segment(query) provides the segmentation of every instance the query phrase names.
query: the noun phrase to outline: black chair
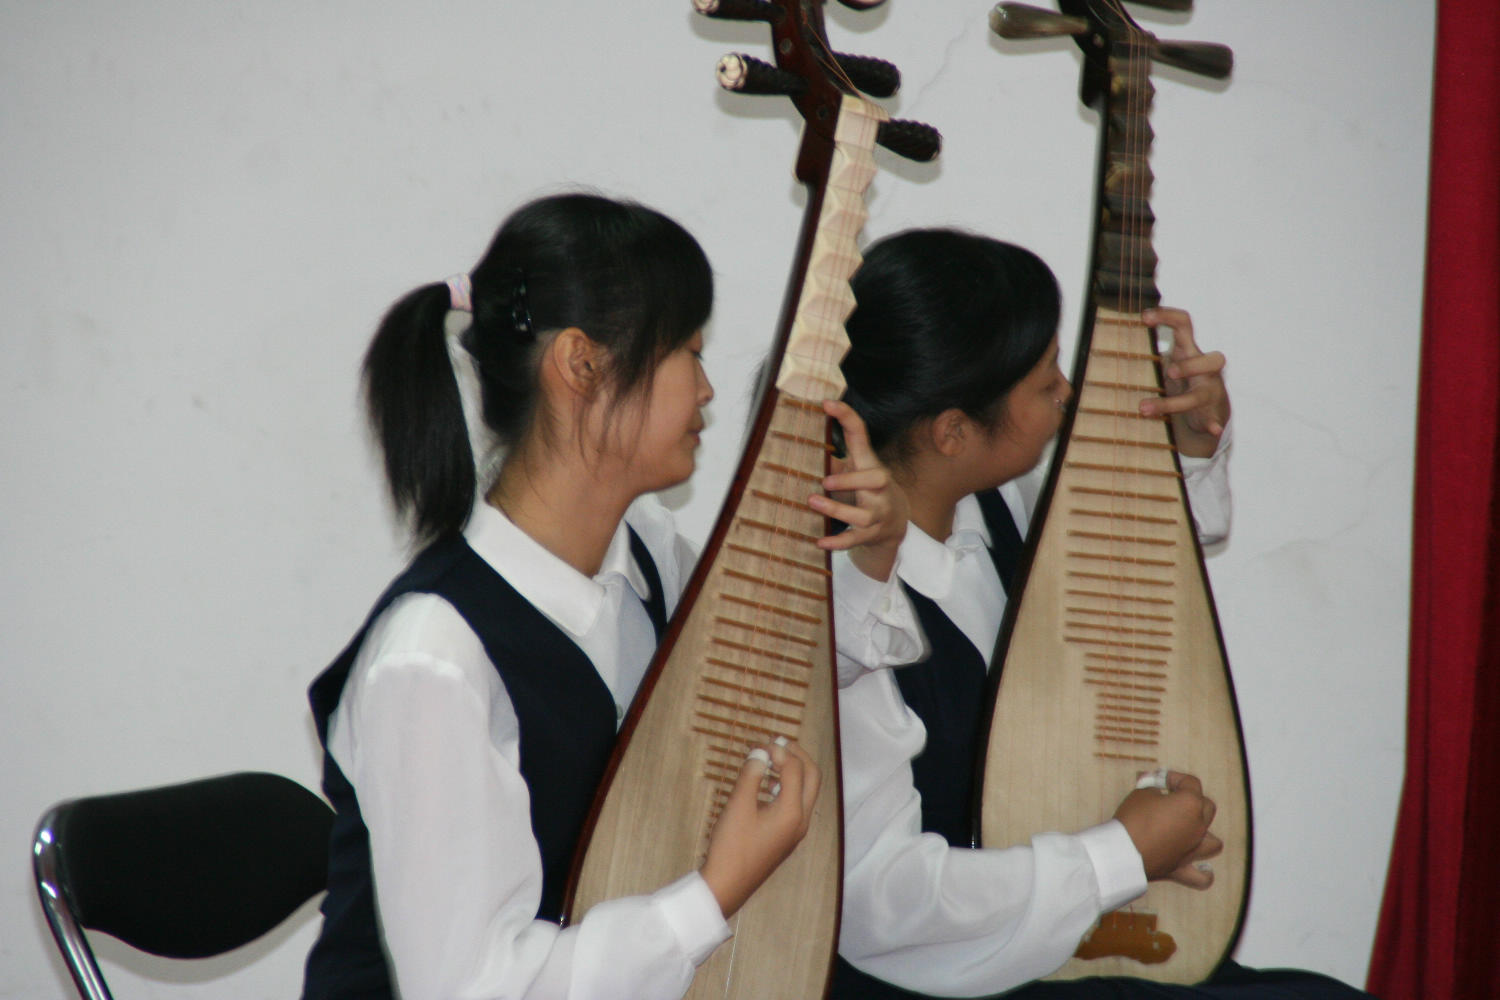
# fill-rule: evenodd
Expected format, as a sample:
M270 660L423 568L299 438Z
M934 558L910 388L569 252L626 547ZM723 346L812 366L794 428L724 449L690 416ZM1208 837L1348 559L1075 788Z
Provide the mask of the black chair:
M246 772L158 788L63 801L45 813L38 824L33 847L33 864L40 900L56 942L84 1000L113 1000L82 929L105 932L142 951L172 958L200 958L226 953L267 933L326 885L328 842L333 813L323 800L296 782L275 774Z

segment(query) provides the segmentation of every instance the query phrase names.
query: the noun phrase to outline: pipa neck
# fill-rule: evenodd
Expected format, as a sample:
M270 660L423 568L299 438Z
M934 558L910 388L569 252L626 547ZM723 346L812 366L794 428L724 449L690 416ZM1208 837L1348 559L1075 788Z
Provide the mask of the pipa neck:
M1149 118L1155 91L1150 78L1150 56L1145 44L1122 43L1109 61L1109 79L1100 99L1104 127L1101 148L1099 226L1094 265L1094 296L1098 306L1132 314L1160 303L1155 277L1157 259L1152 243L1153 212L1150 201L1153 177L1149 163L1153 136Z

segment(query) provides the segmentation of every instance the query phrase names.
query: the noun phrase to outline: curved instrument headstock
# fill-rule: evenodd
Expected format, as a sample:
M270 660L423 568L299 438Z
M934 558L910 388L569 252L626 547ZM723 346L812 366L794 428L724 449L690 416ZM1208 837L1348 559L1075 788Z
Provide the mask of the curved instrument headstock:
M1023 4L1006 2L996 5L991 15L991 26L1002 38L1019 39L1068 34L1075 37L1085 56L1082 90L1083 103L1091 106L1108 89L1111 76L1110 60L1126 55L1144 55L1155 61L1214 79L1225 79L1232 72L1233 58L1230 48L1215 43L1162 41L1136 23L1120 0L1058 0L1061 14ZM1141 5L1171 11L1190 11L1193 0L1133 0Z
M1232 53L1225 45L1163 42L1136 24L1119 0L1058 0L1062 13L1006 2L994 7L990 25L999 36L1016 39L1073 34L1084 53L1081 95L1085 104L1100 109L1103 134L1099 183L1099 213L1096 223L1092 292L1095 303L1133 313L1161 301L1155 283L1156 257L1152 244L1153 213L1149 202L1153 179L1148 160L1154 136L1149 120L1154 90L1150 78L1150 62L1159 61L1215 78L1227 77L1232 69ZM1147 5L1172 10L1189 10L1192 0L1137 0Z
M822 0L694 0L695 9L706 16L725 19L763 21L771 26L775 65L745 54L727 54L718 65L718 80L725 89L746 94L781 94L791 98L807 126L796 175L807 182L818 176L818 157L808 140L813 136L831 144L843 97L861 92L876 97L891 97L900 87L900 73L894 65L884 60L835 52L827 41ZM935 128L905 121L881 121L875 142L904 157L924 162L938 155L942 139ZM877 6L881 0L842 0L846 6L861 10Z
M864 193L876 170L871 151L877 143L911 159L930 160L938 153L941 138L935 129L917 122L890 121L883 109L861 96L860 91L886 97L899 89L899 71L887 61L835 52L826 39L822 0L694 0L696 10L710 17L763 21L771 25L775 65L744 54L729 54L719 61L717 73L721 87L746 94L784 94L792 99L805 123L795 173L809 191L808 206L773 355L777 362L775 387L809 402L842 396L845 382L838 366L849 346L842 322L855 305L847 281L861 260L856 241L865 218Z

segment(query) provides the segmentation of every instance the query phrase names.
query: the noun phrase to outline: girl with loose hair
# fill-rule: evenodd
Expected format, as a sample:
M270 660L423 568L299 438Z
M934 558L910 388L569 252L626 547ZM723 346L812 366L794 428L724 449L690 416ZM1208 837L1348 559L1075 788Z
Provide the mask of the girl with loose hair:
M1125 797L1111 820L1084 831L1035 832L1030 844L970 850L987 674L1035 492L1022 489L1060 426L1072 388L1058 366L1059 290L1050 269L1028 250L971 233L939 228L901 233L871 246L851 284L858 304L846 324L852 347L843 364L850 404L865 420L873 445L907 498L911 521L896 570L926 632L930 655L912 666L866 670L839 691L846 825L844 908L834 998L990 995L1020 987L1061 967L1099 916L1140 896L1149 879L1171 879L1198 891L1212 885L1211 859L1222 847L1211 831L1213 799L1192 775L1170 773L1163 788L1138 789ZM1141 401L1141 414L1171 418L1201 539L1213 542L1228 533L1226 450L1230 407L1222 376L1224 357L1198 349L1188 313L1164 308L1145 311L1143 321L1173 333L1163 364L1169 395ZM1204 987L1176 987L1122 979L1033 984L1007 998L1299 998L1359 996L1356 991L1314 974L1254 972L1229 963Z

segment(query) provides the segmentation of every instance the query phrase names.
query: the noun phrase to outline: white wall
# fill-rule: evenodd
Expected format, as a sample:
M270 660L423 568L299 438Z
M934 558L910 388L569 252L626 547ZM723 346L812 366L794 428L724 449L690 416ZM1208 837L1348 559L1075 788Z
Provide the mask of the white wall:
M375 319L405 289L468 267L511 206L562 184L590 184L662 207L699 235L721 275L706 355L719 394L695 485L674 495L690 534L704 537L727 481L744 415L747 374L769 339L801 205L789 172L797 134L787 102L718 94L711 69L724 50L768 53L765 28L702 21L682 2L264 2L253 4L0 0L0 352L4 393L0 554L1 759L0 998L66 994L22 858L36 816L55 799L247 768L276 769L316 787L317 758L302 691L348 636L402 558L356 409L356 366ZM1204 344L1227 351L1237 423L1235 535L1209 562L1237 681L1252 770L1258 854L1242 962L1304 966L1362 982L1376 918L1402 767L1411 467L1428 140L1432 3L1352 0L1202 0L1198 13L1142 19L1165 37L1223 41L1238 54L1234 81L1214 86L1162 71L1155 115L1159 278L1168 301L1192 309ZM831 13L836 45L896 61L908 83L891 110L938 125L948 140L941 164L923 168L882 156L868 236L918 224L958 223L1033 246L1056 268L1068 297L1065 334L1077 329L1096 129L1076 100L1078 59L1071 41L1023 46L990 38L984 2L895 0L878 14ZM303 921L239 955L182 971L100 946L121 997L292 996L315 921Z

